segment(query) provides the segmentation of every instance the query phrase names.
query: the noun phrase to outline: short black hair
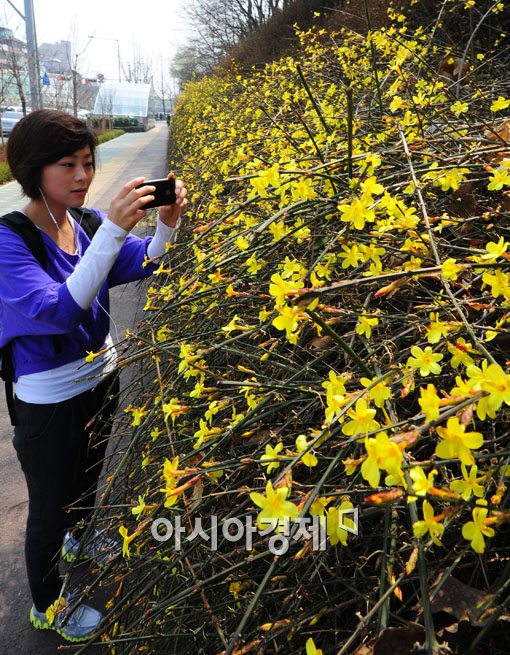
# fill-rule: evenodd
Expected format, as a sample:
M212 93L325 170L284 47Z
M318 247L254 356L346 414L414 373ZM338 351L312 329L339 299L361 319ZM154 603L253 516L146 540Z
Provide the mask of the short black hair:
M40 109L32 112L23 117L14 127L8 139L6 156L7 162L14 177L22 187L24 194L33 200L41 199L40 184L42 170L44 166L54 163L63 157L71 155L78 150L89 146L92 154L94 170L96 165L95 152L97 144L97 138L86 122L64 111L48 109Z

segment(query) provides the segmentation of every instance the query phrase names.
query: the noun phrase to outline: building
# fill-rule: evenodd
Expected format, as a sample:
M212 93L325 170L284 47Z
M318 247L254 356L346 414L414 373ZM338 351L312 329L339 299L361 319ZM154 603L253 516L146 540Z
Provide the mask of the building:
M71 47L71 42L62 40L54 44L44 43L38 47L39 55L39 60L41 68L49 74L68 76L72 76Z
M151 84L141 84L126 82L116 82L109 80L101 84L96 99L92 115L98 120L107 120L113 127L120 127L127 131L145 131L155 126L155 94Z
M27 62L27 52L26 43L14 37L12 30L4 27L0 27L0 69L11 69L13 66L13 61L18 68L26 68Z

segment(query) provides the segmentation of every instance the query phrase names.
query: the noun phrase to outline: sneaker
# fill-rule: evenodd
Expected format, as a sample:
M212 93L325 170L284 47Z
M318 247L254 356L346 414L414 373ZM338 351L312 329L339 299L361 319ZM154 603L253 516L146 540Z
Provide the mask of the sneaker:
M65 594L62 598L51 606L52 610L54 605L61 605L61 609L56 611L48 612L50 616L53 614L52 620L49 619L46 612L39 612L33 604L30 613L30 622L36 629L45 630L53 630L59 634L68 641L75 642L85 641L91 638L97 630L102 618L102 613L95 609L87 605L83 604L78 605L74 611L70 614L69 609L73 601L73 596L70 594Z
M81 547L81 541L73 537L71 533L67 532L64 538L61 553L64 560L68 562L73 562L79 557L80 560L92 560L100 567L104 566L116 555L120 552L120 547L119 543L107 537L102 531L96 530L91 538Z

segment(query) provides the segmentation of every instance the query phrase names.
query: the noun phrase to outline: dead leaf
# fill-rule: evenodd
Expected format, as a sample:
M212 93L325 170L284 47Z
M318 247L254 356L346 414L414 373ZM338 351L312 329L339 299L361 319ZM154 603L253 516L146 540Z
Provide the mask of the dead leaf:
M189 508L189 511L193 511L200 505L202 498L203 494L204 486L203 478L201 476L193 486L193 491Z
M354 651L352 655L374 655L373 644L374 646L374 641L372 640L366 644L361 645Z
M483 626L485 622L479 620L482 610L477 608L487 598L486 594L479 590L475 589L451 576L449 576L444 583L435 597L432 603L432 613L441 615L442 622L443 627L450 626L454 623L458 623L462 621L468 621L472 626L477 627Z
M309 347L318 350L328 350L334 347L335 343L333 339L328 335L319 337L315 337L309 341Z
M425 632L423 626L415 623L409 623L408 625L396 628L393 627L387 628L379 635L374 646L373 655L412 655L417 652L417 648L423 644L425 637Z

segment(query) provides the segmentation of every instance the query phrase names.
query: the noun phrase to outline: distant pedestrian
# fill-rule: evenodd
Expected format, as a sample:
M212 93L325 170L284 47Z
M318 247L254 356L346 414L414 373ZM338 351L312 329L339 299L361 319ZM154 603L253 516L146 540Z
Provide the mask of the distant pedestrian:
M10 344L15 388L14 407L16 416L13 442L27 482L29 502L25 549L28 578L33 601L29 619L36 628L54 630L70 641L84 641L96 632L103 614L83 603L70 614L71 595L67 592L60 598L62 584L58 572L58 552L69 562L79 557L97 560L101 564L118 552L118 544L99 531L83 544L83 535L90 518L113 415L117 407L118 377L115 351L109 332L109 287L150 276L156 266L145 262L166 252L166 243L174 241L181 213L187 206L186 190L180 180L176 181L176 204L160 207L155 236L141 239L130 232L147 213L143 206L153 199L154 186L142 186L142 177L127 182L111 202L107 217L98 210L83 210L82 215L93 213L99 227L91 239L68 209L82 207L95 173L96 136L85 122L65 112L45 109L30 113L14 127L7 146L7 161L29 202L15 213L18 221L36 226L46 249L47 263L45 270L23 238L6 224L0 225L0 347ZM47 609L63 608L53 618Z

